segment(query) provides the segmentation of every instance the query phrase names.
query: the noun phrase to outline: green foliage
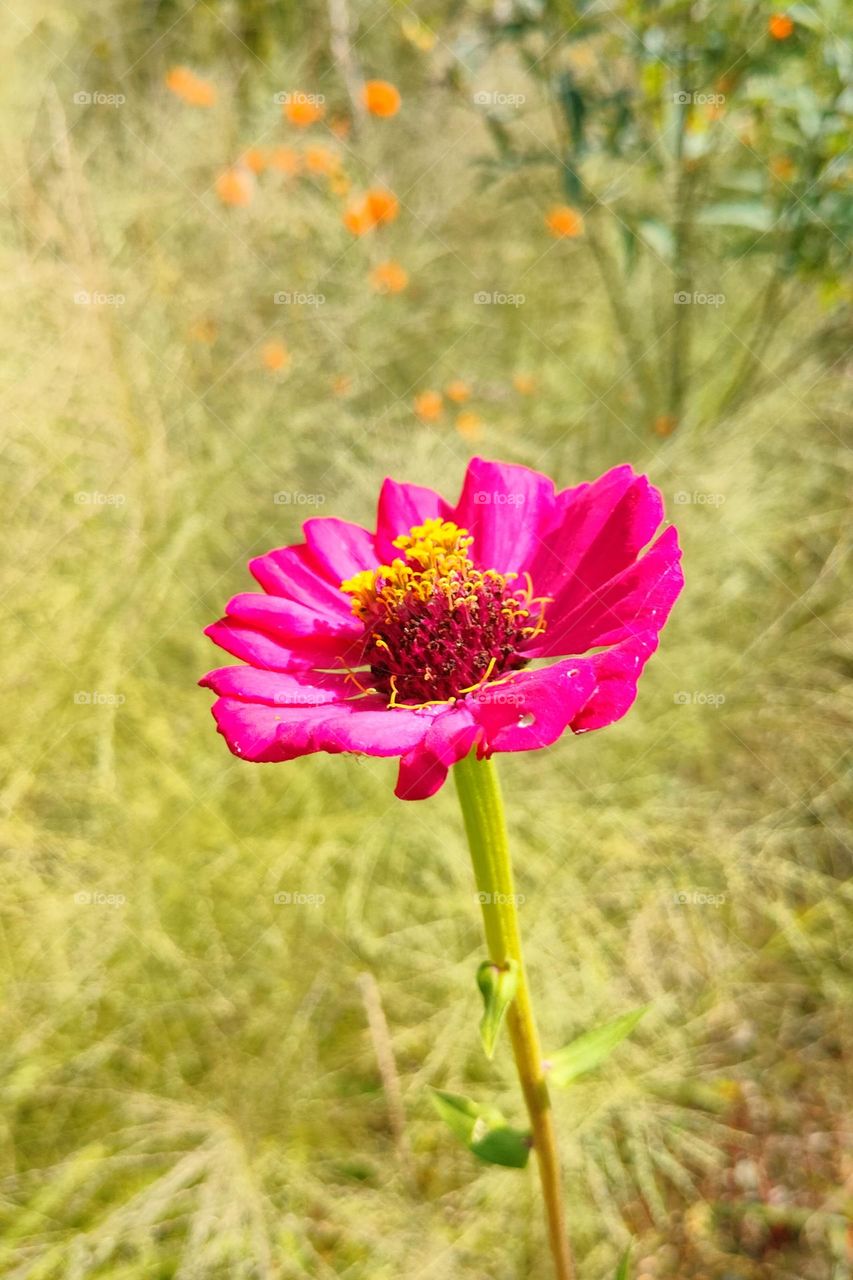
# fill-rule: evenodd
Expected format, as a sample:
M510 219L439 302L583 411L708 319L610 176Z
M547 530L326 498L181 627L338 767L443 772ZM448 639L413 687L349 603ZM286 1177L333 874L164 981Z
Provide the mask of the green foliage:
M643 1006L584 1033L565 1047L548 1056L548 1080L558 1087L566 1087L581 1077L595 1070L606 1061L622 1041L629 1036L648 1010L648 1006Z
M467 1097L439 1090L432 1090L431 1097L437 1112L469 1150L484 1162L514 1168L524 1168L528 1161L531 1148L531 1136L529 1131L510 1127L499 1110L489 1105L477 1103Z
M614 1280L629 1280L630 1270L630 1256L631 1250L630 1245L625 1251L615 1274Z
M518 982L518 967L515 961L509 960L502 968L489 961L482 962L477 971L477 983L484 1001L484 1012L479 1025L480 1036L486 1056L491 1059L507 1012L515 996Z

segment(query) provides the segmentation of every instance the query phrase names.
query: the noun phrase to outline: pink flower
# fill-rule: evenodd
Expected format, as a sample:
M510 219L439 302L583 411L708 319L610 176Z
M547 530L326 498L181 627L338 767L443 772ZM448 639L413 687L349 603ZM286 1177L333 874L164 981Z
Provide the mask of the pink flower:
M558 493L549 478L523 467L473 458L455 507L430 489L385 479L379 498L376 532L336 518L312 518L304 523L304 542L259 556L249 567L264 591L237 594L206 634L246 665L217 668L199 682L219 695L212 711L232 753L252 762L282 761L319 751L401 757L396 794L405 799L425 799L443 786L449 767L475 749L480 756L548 747L568 729L578 733L612 724L626 713L636 697L637 681L683 584L676 530L670 525L656 536L664 514L660 493L625 464L593 481Z

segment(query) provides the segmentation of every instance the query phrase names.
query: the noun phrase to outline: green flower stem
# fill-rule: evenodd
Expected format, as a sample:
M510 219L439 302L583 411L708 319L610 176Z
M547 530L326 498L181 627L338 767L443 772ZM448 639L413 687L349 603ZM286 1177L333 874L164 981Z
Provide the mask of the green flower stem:
M490 960L499 966L512 959L518 964L518 983L515 998L506 1016L517 1070L529 1115L548 1222L550 1244L557 1280L573 1280L574 1270L564 1214L560 1167L550 1100L524 966L512 868L503 805L496 769L491 760L479 760L473 754L458 763L453 770L463 814L481 906Z

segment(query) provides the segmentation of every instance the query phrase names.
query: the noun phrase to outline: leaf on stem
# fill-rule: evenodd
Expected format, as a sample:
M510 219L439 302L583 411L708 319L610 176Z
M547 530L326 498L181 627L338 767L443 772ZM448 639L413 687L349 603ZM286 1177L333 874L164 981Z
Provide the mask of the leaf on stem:
M667 262L671 262L674 256L675 244L671 228L659 219L651 218L644 218L637 224L637 234L656 255Z
M547 1062L548 1081L559 1087L565 1087L581 1076L593 1071L607 1059L622 1040L630 1034L650 1007L645 1005L584 1033L568 1045L550 1056Z
M759 201L743 200L734 200L708 205L697 214L697 222L703 225L724 226L767 232L772 229L776 221L774 214L770 207Z
M479 1025L480 1035L484 1050L488 1058L492 1058L507 1011L515 996L518 984L518 963L509 958L504 965L498 965L490 961L484 961L477 969L477 983L484 1002L484 1013Z
M615 1280L628 1280L629 1274L629 1266L630 1260L631 1244L629 1244L621 1260L615 1275Z
M532 1143L529 1132L509 1126L500 1111L486 1104L479 1104L466 1097L441 1090L431 1089L432 1102L438 1113L456 1135L474 1155L485 1162L513 1168L523 1168L527 1164Z

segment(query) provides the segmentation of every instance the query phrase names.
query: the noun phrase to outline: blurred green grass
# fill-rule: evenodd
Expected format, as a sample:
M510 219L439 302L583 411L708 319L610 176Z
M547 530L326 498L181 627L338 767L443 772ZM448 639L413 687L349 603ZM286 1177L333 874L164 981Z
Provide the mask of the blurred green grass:
M153 68L170 65L168 36L118 109L73 104L74 91L99 89L96 55L81 58L83 20L45 5L21 41L7 80L4 366L7 711L3 744L3 1123L0 1132L0 1267L14 1277L509 1277L546 1274L535 1188L528 1177L473 1165L429 1109L427 1084L488 1096L517 1118L521 1111L505 1047L486 1065L476 1035L480 927L453 789L422 805L393 800L393 763L338 757L251 768L228 756L194 681L218 659L200 631L248 581L247 558L297 538L306 509L275 494L314 495L317 511L367 522L384 473L456 491L470 452L528 463L571 485L625 459L651 474L684 538L687 587L625 722L534 755L502 758L531 974L547 1046L646 1000L653 1010L605 1074L557 1099L583 1277L605 1275L632 1232L646 1276L849 1276L838 1227L850 1201L840 1135L849 1062L850 637L849 362L812 340L826 319L811 296L777 328L772 353L791 369L730 418L709 416L738 346L724 329L763 281L761 264L724 262L714 240L702 248L727 308L695 320L700 411L665 439L655 435L631 387L601 287L583 243L553 244L541 223L553 195L546 174L482 189L474 163L489 141L455 97L420 71L402 116L338 147L357 188L381 178L401 197L399 220L362 243L341 228L341 202L319 182L262 176L249 209L225 209L211 190L217 173L250 145L290 142L271 93L304 77L298 46L239 80L226 57L211 70L221 97L212 113L194 112L168 96ZM377 978L402 1086L411 1161L400 1164L356 979L366 971ZM481 439L415 418L413 395L458 377L471 383ZM403 262L412 282L404 295L379 297L367 285L370 267L386 257ZM653 261L625 285L638 298L668 289ZM292 362L282 376L263 369L263 342L286 341ZM276 306L275 291L323 293L320 307ZM478 289L525 295L520 307L475 304ZM75 304L79 290L123 296L119 306ZM275 904L279 892L325 895L322 905ZM731 1233L726 1217L753 1206L750 1232ZM536 377L535 395L513 390L513 371ZM783 1215L771 1241L754 1208ZM119 906L78 897L119 894ZM398 48L383 26L379 52Z

